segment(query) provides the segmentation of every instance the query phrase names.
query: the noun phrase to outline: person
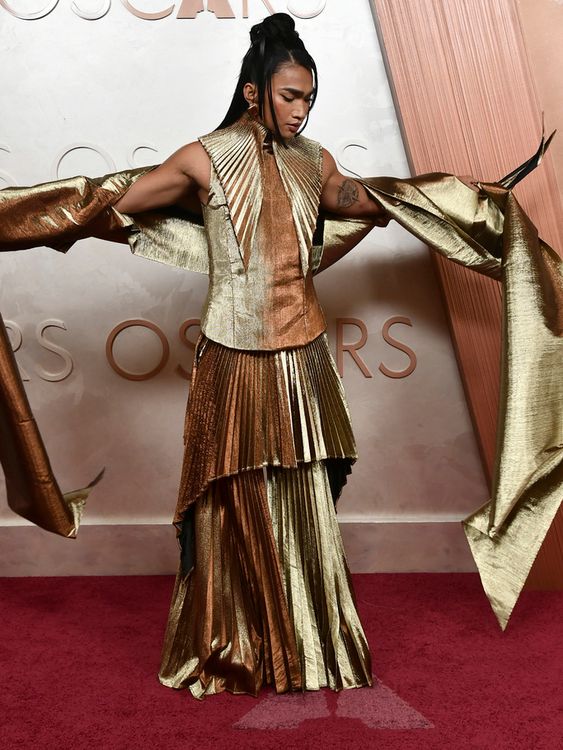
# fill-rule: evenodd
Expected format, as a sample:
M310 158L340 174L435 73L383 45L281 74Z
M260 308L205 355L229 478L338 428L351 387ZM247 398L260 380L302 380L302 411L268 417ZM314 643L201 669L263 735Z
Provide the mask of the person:
M348 406L327 342L326 323L313 286L313 276L339 259L375 226L385 226L391 218L452 261L502 281L504 291L502 383L494 484L491 499L462 522L486 592L504 629L538 550L561 503L561 386L548 375L562 365L563 274L561 260L540 238L511 191L515 184L537 166L550 141L542 139L536 155L502 179L490 184L439 173L403 179L390 177L350 178L340 174L329 151L301 134L318 89L316 67L287 15L276 13L251 29L251 40L229 111L219 127L180 149L160 165L108 174L101 178L75 177L30 187L0 189L0 251L11 251L46 245L64 253L79 239L89 236L128 242L136 255L209 274L209 288L195 350L184 432L185 449L174 521L182 550L167 623L159 675L162 683L200 698L225 690L256 695L265 684L280 692L328 687L335 690L372 685L371 655L359 616L334 509L357 455ZM0 452L10 508L44 528L67 537L76 535L82 508L91 486L63 495L52 473L0 316Z
M165 638L160 676L161 683L176 688L187 687L197 697L226 690L257 694L262 685L272 684L277 692L372 685L370 650L359 618L334 506L357 454L346 399L327 341L326 324L311 278L337 259L326 254L316 267L310 254L318 209L387 225L391 217L362 185L340 173L331 154L317 142L301 136L317 93L317 70L289 15L278 12L251 28L251 39L229 110L217 130L180 148L158 167L138 179L113 207L127 215L180 202L196 211L195 198L201 205L210 248L210 284L196 347L186 418L183 470L175 519L184 546L192 545L195 564L178 572Z

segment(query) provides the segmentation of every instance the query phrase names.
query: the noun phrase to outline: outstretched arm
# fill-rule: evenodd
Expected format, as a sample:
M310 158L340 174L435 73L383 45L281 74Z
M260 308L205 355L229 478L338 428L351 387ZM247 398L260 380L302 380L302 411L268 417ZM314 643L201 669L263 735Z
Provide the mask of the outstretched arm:
M118 212L135 213L176 205L194 213L201 213L200 201L206 200L209 188L210 159L199 141L182 146L161 165L125 170L93 178L81 175L28 186L8 187L0 190L0 251L11 251L46 246L65 253L77 240L93 236L125 243L129 238Z
M197 192L202 196L209 191L210 160L201 143L195 141L181 147L156 168L139 178L113 206L119 211L130 214L180 203L185 204L198 200ZM195 206L186 205L187 209Z
M333 157L327 149L323 148L323 184L320 205L323 210L345 217L369 219L375 221L376 226L386 226L391 218L381 205L369 196L362 184L351 178L340 173Z

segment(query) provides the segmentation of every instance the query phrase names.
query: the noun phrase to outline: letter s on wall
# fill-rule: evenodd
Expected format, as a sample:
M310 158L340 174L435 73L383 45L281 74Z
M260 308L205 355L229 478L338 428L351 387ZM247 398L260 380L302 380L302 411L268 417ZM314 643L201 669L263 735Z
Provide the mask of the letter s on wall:
M408 317L402 316L394 316L386 320L382 329L382 335L385 341L392 346L404 352L409 357L410 361L409 365L402 371L397 371L391 370L381 363L378 369L386 376L392 378L404 378L411 374L414 370L417 364L417 358L415 352L405 344L395 339L390 333L390 327L396 323L400 323L412 326L412 322Z
M47 381L56 382L63 380L69 376L73 369L73 361L69 352L59 345L47 340L44 335L47 328L54 327L64 330L68 330L64 322L57 319L48 319L37 324L36 329L36 338L41 347L60 357L64 363L63 369L58 372L52 372L40 367L37 368L37 372L42 379Z

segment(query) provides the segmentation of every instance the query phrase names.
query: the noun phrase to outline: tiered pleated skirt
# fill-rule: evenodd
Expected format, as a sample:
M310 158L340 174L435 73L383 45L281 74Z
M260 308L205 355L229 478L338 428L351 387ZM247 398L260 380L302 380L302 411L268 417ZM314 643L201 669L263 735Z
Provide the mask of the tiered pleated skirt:
M177 575L165 636L159 679L166 686L189 689L197 699L224 690L255 695L268 684L278 692L313 690L326 686L336 690L372 684L370 652L359 617L334 506L356 457L356 448L342 384L324 333L305 346L277 351L246 351L227 348L201 335L196 346L185 424L185 454L175 521L183 546L191 546Z

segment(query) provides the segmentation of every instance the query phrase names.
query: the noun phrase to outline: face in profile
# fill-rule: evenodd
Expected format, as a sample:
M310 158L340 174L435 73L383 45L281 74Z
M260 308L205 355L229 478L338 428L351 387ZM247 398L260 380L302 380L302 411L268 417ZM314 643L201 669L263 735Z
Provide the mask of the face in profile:
M272 89L272 100L279 129L283 138L288 139L294 137L300 128L308 113L312 102L313 88L313 77L309 70L300 65L292 63L286 63L273 74L271 79ZM275 133L275 127L267 94L265 100L263 123L268 129ZM252 87L252 96L256 87Z

